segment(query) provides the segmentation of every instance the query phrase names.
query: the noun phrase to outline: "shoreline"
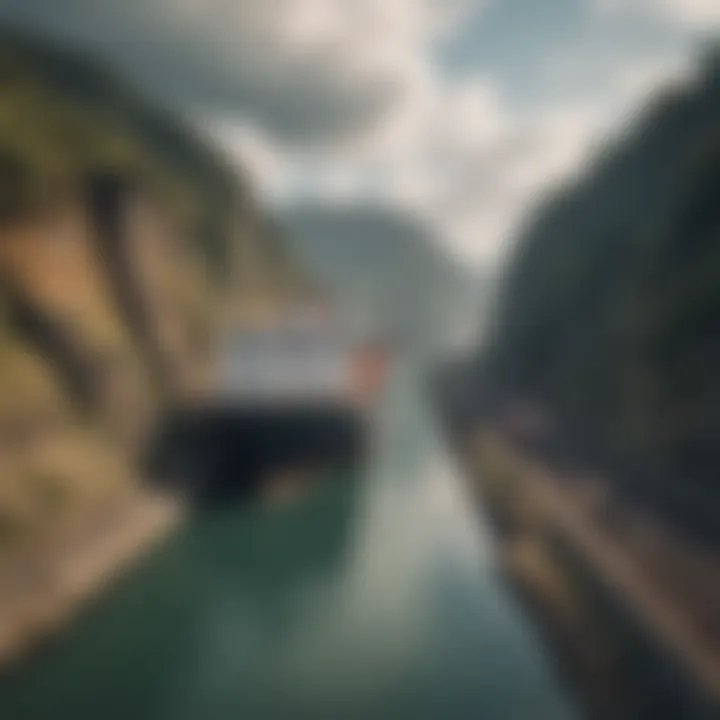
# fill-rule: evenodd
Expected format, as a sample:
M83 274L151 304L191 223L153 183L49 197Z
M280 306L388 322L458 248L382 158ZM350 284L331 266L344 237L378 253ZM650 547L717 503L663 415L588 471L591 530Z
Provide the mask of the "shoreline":
M98 525L98 518L89 518L87 524L53 544L52 534L28 552L29 557L10 559L0 566L0 675L5 674L42 647L66 627L94 600L108 590L127 571L156 545L168 537L180 524L185 514L183 503L174 498L146 493L139 493L117 507Z
M720 567L716 557L694 547L648 516L626 508L601 481L566 477L516 447L487 424L472 431L472 441L456 447L471 491L490 519L497 542L499 570L528 611L555 658L559 672L590 716L599 720L654 720L658 717L710 718L720 711L720 648L709 631L716 622L720 588L712 579L712 569ZM691 714L672 715L690 708Z

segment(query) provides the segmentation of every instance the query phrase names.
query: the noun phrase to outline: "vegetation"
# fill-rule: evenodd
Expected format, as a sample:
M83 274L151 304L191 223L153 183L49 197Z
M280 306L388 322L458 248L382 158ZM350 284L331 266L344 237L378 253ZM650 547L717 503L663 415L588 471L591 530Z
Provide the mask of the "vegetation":
M293 267L274 236L267 232L245 181L187 125L145 98L90 57L27 35L0 31L0 547L32 534L58 514L88 513L87 506L129 491L138 472L134 456L141 450L143 437L165 405L179 403L182 393L197 391L194 378L207 376L207 355L227 309L248 289L250 280L274 289L294 283Z
M684 85L668 89L649 106L620 140L607 147L581 181L566 187L541 208L522 235L500 298L498 322L482 366L509 395L541 406L584 461L614 477L624 492L689 528L717 536L720 525L720 486L716 480L720 461L720 275L720 80L718 56L713 53L697 77Z
M3 90L0 99L0 208L6 217L30 210L36 211L79 184L88 174L102 170L134 177L162 196L164 203L180 218L199 249L220 273L228 253L230 215L249 192L219 156L176 117L142 98L138 93L92 58L40 40L4 31L0 37L0 80Z

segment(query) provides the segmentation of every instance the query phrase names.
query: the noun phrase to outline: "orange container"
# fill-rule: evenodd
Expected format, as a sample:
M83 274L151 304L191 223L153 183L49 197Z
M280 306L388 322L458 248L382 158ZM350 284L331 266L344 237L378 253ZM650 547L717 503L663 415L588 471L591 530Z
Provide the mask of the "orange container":
M352 367L353 377L353 393L362 404L368 404L374 402L384 387L388 371L389 357L386 348L376 345L365 345L356 349Z

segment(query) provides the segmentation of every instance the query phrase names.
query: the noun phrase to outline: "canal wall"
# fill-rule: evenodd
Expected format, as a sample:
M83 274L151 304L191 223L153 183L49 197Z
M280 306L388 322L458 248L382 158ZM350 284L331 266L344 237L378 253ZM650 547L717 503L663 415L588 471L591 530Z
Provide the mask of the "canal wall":
M56 528L49 547L50 538L37 538L34 544L24 546L20 552L0 558L0 673L8 672L57 634L85 607L102 593L133 563L167 537L183 518L185 511L182 503L170 497L142 493L78 518L75 523L61 531Z
M499 558L503 572L534 614L555 652L569 681L585 701L591 717L616 720L710 720L720 713L720 657L714 631L718 605L711 573L716 558L697 558L697 552L647 528L645 518L616 516L601 483L559 476L488 427L479 427L465 447L464 461L474 494L494 525L499 541ZM701 582L703 590L689 597L676 591L684 576L686 586Z

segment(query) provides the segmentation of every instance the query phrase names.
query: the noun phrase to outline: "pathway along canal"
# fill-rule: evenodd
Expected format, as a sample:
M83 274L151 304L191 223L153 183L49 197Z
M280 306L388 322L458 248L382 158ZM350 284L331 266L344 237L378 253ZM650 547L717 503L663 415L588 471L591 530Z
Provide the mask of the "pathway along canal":
M0 717L7 720L285 720L562 720L579 717L536 633L494 571L489 544L436 437L413 373L407 366L397 369L381 414L376 470L355 486L344 482L322 488L292 506L269 508L229 508L197 517L143 562L57 642L26 668L0 683Z

